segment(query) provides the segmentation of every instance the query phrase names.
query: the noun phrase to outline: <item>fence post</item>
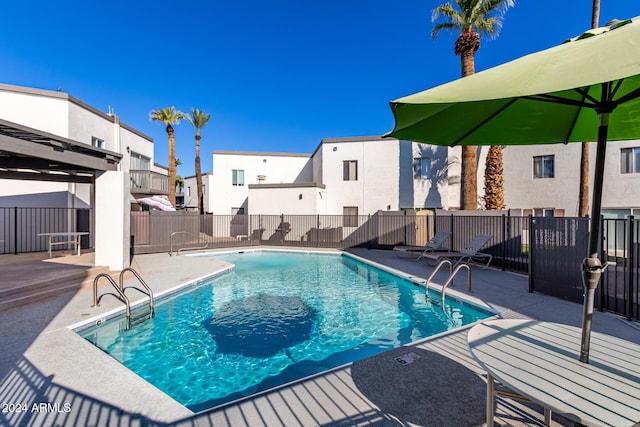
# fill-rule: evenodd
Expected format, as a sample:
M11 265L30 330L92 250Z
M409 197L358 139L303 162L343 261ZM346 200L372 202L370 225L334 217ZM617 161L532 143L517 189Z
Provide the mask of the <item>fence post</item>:
M367 233L368 249L371 250L373 246L371 230L371 225L372 227L371 220L371 214L368 214L367 219Z
M529 291L531 294L534 290L534 269L532 264L534 256L534 239L533 220L533 216L530 214L528 217L528 234L529 232L528 241L528 265Z
M501 270L504 271L507 269L505 268L506 262L506 246L507 226L506 215L502 213L502 241L501 245L502 259L502 266Z
M454 251L456 250L456 247L454 247L455 243L455 238L456 236L454 232L454 214L451 214L450 217L450 229L452 234L451 239L452 244L451 246L451 250Z
M607 245L605 243L605 236L606 238L605 227L606 227L604 215L600 215L600 226L598 242L599 247L598 252L600 260L606 264L608 257ZM599 294L594 292L594 307L598 308L600 312L605 312L608 304L607 301L603 284L606 280L603 274L600 279L599 284L600 293L600 298L599 302L596 297Z
M280 227L281 239L281 246L284 246L284 214L281 214L280 219Z
M634 289L635 265L635 251L633 238L634 236L634 216L630 215L628 218L628 232L627 239L628 243L627 258L628 287L627 298L627 319L632 320L634 313L634 297L635 293Z
M18 206L14 207L14 255L18 255L18 216L17 211L18 213Z

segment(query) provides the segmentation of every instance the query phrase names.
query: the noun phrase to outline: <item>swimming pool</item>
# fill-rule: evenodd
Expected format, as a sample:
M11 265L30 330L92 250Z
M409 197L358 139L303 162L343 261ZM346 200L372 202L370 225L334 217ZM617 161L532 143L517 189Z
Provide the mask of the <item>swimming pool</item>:
M444 311L439 304L439 295L433 294L433 302L425 302L424 289L409 281L345 255L309 254L274 252L250 252L215 256L235 265L233 271L212 278L201 284L157 301L155 317L128 330L123 330L121 319L115 318L79 331L81 335L146 380L193 411L203 410L434 335L489 317L494 314L463 302L447 299Z

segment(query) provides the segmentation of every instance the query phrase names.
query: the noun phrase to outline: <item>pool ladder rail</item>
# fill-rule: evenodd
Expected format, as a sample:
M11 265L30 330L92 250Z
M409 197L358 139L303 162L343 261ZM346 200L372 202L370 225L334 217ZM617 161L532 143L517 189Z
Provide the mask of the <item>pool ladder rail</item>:
M101 299L106 295L111 295L115 297L125 304L126 326L127 331L132 325L131 304L129 299L125 293L126 289L134 289L148 296L149 302L149 312L143 312L141 316L134 318L134 321L139 320L146 320L154 317L154 297L151 289L137 272L133 268L127 267L120 272L118 285L108 273L100 273L94 278L93 287L93 303L92 307L98 307ZM98 283L101 278L106 278L115 290L116 294L108 292L98 296ZM134 286L124 286L124 273L131 272L142 286L144 290Z
M450 274L449 277L442 287L441 296L441 306L444 311L445 308L446 288L453 284L453 280L460 270L465 269L467 270L467 291L472 293L471 286L471 272L470 267L466 264L459 264L454 271L453 266L450 260L444 259L439 262L431 274L427 279L425 283L425 301L429 302L428 290L429 292L429 284L443 265L448 265Z
M182 251L191 250L200 250L208 248L208 241L201 237L189 232L173 232L170 236L170 250L169 255L172 256L174 255L174 236L179 235L185 235L190 236L195 239L196 239L199 246L183 247L178 248L175 255L180 255Z

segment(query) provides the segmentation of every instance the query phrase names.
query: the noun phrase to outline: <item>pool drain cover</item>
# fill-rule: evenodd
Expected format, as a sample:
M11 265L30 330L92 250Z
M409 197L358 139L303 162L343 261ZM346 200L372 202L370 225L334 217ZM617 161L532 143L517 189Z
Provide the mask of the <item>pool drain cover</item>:
M215 312L214 316L202 323L216 341L218 353L235 353L250 357L262 358L271 356L282 350L309 339L312 327L317 317L317 312L300 298L292 296L279 296L261 294L254 296L228 302Z
M421 357L417 354L413 352L411 352L395 358L394 360L396 361L402 365L407 365L412 363L416 360L420 359Z

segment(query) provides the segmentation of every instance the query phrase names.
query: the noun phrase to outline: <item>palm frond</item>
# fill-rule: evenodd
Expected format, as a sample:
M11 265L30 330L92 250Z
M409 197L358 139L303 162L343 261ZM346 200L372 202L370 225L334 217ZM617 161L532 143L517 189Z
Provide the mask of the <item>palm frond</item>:
M435 40L439 32L443 30L448 30L446 31L452 32L458 29L457 27L450 23L441 23L443 24L439 24L434 27L431 34L433 40L434 39Z
M515 0L455 0L455 4L448 2L441 5L435 8L432 14L432 21L443 19L432 31L432 38L435 38L440 31L444 29L451 31L455 29L461 31L466 28L470 28L479 34L487 36L490 38L497 36L502 25L502 19L507 9L515 5Z
M177 110L173 106L162 109L154 110L150 112L150 121L158 121L166 125L172 125L179 124L179 122L187 117L186 114L182 113L181 111Z
M191 107L191 115L186 117L187 121L191 124L196 128L197 133L207 124L211 117L209 114L202 110Z

